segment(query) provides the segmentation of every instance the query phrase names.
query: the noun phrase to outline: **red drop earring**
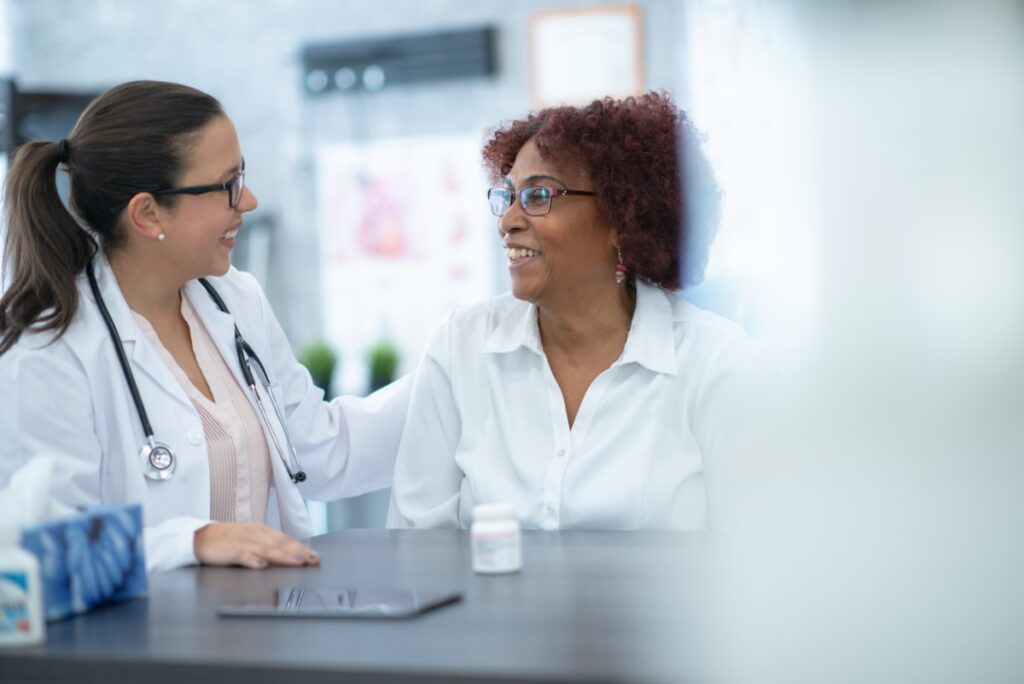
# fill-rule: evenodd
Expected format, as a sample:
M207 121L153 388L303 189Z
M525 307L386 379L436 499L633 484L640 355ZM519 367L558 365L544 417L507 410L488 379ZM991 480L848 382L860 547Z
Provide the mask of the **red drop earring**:
M616 283L621 284L625 283L627 269L622 258L621 250L617 250L617 263L615 267L615 279Z

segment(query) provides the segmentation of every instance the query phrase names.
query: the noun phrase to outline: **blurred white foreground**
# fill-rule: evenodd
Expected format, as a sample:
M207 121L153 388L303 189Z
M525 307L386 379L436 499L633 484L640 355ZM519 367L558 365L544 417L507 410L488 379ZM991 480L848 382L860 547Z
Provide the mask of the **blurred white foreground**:
M714 44L707 36L741 15L746 38L787 41L788 62L745 63L743 49L734 50L735 100L748 106L727 131L699 118L703 101L698 78L690 97L713 153L730 135L745 136L742 156L724 154L724 161L762 173L761 182L730 185L731 167L722 178L726 193L740 193L767 263L748 298L760 306L759 339L765 349L758 381L745 391L753 427L738 431L728 457L708 465L715 550L705 588L680 587L681 592L707 591L703 610L680 615L680 654L696 677L730 681L901 682L1024 681L1024 360L1024 6L1019 3L827 3L696 3L690 13L691 73L698 73Z

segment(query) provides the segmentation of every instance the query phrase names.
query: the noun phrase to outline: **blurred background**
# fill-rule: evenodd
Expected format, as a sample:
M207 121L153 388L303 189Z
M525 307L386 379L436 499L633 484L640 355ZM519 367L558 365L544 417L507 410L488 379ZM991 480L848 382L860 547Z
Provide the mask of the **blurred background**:
M697 124L724 194L722 221L703 282L680 295L740 323L759 347L762 361L744 393L751 420L737 429L730 457L706 465L714 525L737 533L715 557L709 590L714 606L703 643L730 679L796 681L1013 681L1024 669L1024 654L1015 645L1024 628L1024 219L1024 8L1021 2L848 2L639 0L628 4L562 0L232 1L6 0L0 3L0 75L6 77L0 112L6 151L24 138L65 136L88 97L118 82L145 77L188 83L219 97L240 132L249 183L261 202L240 236L235 263L258 276L298 353L334 392L361 392L413 369L430 331L450 308L502 292L507 282L478 153L489 128L548 104L664 88ZM387 494L314 508L317 530L382 525Z

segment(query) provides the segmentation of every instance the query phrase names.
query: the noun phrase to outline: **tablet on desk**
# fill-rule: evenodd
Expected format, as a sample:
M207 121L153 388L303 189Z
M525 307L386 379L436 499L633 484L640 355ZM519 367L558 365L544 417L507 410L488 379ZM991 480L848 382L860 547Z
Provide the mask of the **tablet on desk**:
M221 605L218 609L218 615L228 617L310 617L396 619L413 617L437 608L460 601L463 595L457 592L425 592L405 590L392 590L328 589L297 586L286 586L266 595Z

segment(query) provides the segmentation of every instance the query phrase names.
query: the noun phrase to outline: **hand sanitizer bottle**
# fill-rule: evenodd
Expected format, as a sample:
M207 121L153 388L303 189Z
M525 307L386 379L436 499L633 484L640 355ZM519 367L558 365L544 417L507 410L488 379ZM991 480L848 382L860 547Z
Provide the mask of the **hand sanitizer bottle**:
M41 585L39 565L34 555L19 546L20 530L16 527L0 525L0 646L28 645L42 642L45 637L45 618L43 610L43 589Z

